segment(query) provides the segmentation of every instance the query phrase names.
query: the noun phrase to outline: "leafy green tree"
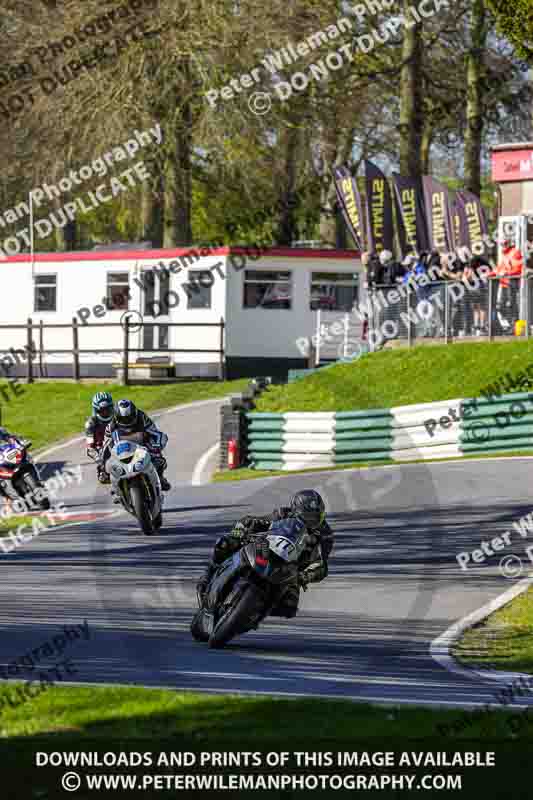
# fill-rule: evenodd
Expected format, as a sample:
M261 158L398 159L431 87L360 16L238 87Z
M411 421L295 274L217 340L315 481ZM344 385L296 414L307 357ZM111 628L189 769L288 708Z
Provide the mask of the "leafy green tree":
M529 62L533 64L533 17L531 0L489 0L485 0L495 16L499 29L514 46L518 54Z

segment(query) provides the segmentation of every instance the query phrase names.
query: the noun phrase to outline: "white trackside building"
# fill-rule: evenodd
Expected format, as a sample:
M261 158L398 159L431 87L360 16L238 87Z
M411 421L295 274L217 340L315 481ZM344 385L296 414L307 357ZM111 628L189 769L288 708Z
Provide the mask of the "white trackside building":
M176 377L219 377L223 366L226 377L270 375L286 375L288 369L308 366L302 342L316 332L318 311L323 325L345 318L361 298L362 280L359 253L351 251L280 248L263 251L258 258L254 249L193 247L168 250L116 249L34 255L22 254L0 261L0 352L22 349L31 341L34 349L33 370L34 377L71 377L73 368L73 348L78 348L80 377L114 377L123 357L125 334L121 322L129 311L129 363L166 359ZM24 374L25 366L22 362L11 374Z

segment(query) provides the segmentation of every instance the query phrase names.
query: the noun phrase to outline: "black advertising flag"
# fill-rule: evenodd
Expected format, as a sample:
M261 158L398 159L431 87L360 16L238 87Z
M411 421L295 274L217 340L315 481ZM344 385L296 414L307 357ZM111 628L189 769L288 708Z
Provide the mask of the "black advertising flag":
M367 232L369 249L378 253L384 250L393 251L394 235L392 200L388 182L382 172L371 161L365 161L366 184L367 220Z
M464 233L462 245L468 247L469 251L477 244L483 244L484 238L488 233L488 227L486 217L479 197L470 192L464 191L457 194L456 202L463 220Z
M417 179L408 178L395 174L393 176L400 243L403 256L412 251L423 252L428 250L428 242L427 225L424 210L423 196L421 184Z
M357 248L360 250L364 247L364 238L363 233L364 227L361 198L355 179L351 174L347 167L343 166L333 168L334 180L338 201L342 210L346 224L355 242Z
M456 249L462 247L469 246L468 230L467 225L467 221L463 205L456 199L450 203L450 211L452 220L454 247Z
M452 252L454 245L453 225L448 188L429 176L424 176L423 180L425 207L428 226L430 249L442 252Z

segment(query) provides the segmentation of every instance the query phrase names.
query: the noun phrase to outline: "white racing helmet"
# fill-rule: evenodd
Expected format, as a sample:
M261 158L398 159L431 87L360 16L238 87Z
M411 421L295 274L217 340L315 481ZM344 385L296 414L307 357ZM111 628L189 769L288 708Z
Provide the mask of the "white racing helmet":
M380 262L382 266L384 266L390 262L393 258L393 256L392 252L387 250L384 250L380 252L379 257Z

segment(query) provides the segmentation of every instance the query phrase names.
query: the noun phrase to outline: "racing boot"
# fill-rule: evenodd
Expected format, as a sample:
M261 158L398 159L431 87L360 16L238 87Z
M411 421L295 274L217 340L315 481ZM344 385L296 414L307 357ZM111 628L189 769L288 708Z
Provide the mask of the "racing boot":
M157 464L156 467L160 481L162 490L165 492L171 490L171 485L165 477L164 472L167 466L166 459L162 459L161 463Z
M208 586L215 571L217 565L212 562L210 562L205 570L203 574L198 581L196 587L197 594L200 608L204 606L205 598Z

